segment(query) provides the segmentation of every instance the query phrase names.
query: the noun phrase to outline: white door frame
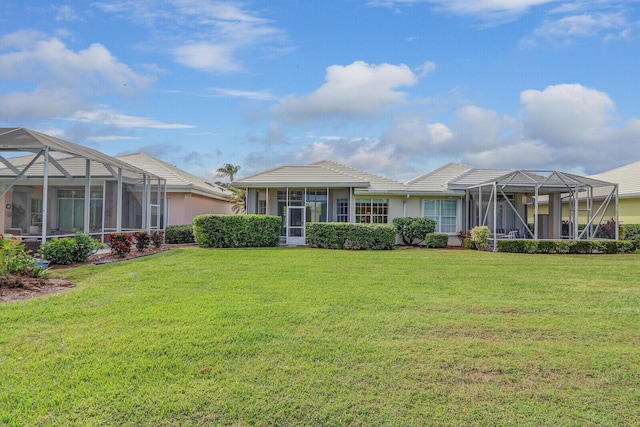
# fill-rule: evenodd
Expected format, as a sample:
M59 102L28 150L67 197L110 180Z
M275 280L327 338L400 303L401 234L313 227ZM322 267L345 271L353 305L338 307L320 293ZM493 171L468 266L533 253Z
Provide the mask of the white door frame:
M286 238L286 245L303 245L306 243L305 234L306 210L306 206L288 206L287 209ZM295 210L299 211L294 214Z

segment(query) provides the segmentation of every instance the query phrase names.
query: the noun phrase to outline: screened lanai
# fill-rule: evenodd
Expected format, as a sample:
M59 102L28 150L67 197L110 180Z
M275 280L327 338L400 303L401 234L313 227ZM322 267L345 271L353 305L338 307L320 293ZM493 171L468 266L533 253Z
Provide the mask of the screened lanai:
M0 202L5 214L0 216L0 232L6 235L20 235L24 240L42 242L54 237L69 236L79 231L89 233L103 241L108 233L162 230L166 201L166 181L160 177L92 149L24 128L0 128Z
M608 237L602 234L602 227L610 218L611 211L615 222L615 239L619 239L618 222L618 185L582 176L555 171L520 170L510 172L498 178L468 188L466 192L468 211L469 230L477 225L486 225L490 229L494 251L497 246L497 239L505 238L556 239L589 240Z

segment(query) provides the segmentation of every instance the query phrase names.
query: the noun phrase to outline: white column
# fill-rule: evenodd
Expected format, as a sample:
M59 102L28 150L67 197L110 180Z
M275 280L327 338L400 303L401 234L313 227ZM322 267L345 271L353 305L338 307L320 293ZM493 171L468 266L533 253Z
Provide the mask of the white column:
M90 229L89 225L90 221L90 199L91 177L91 168L90 163L92 162L88 159L86 159L85 175L84 208L84 228L83 226L84 233L89 233Z
M43 195L42 218L42 230L41 235L42 243L46 242L46 236L48 225L48 178L49 156L49 147L47 146L44 150L44 160L43 183Z

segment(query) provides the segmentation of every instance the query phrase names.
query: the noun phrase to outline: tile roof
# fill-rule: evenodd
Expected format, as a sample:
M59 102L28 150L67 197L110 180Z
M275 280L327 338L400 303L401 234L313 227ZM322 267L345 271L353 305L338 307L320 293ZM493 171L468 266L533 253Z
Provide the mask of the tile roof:
M458 163L448 163L448 164L417 177L407 182L406 185L412 192L431 193L439 193L446 192L450 190L448 186L450 182L464 173L474 168L473 167Z
M640 197L640 160L599 174L591 175L590 178L616 183L618 183L619 196L623 198L630 197Z
M355 168L334 162L325 160L311 164L310 166L320 166L339 172L354 176L367 181L370 185L366 192L375 192L379 191L388 192L407 192L407 187L403 183L378 175L369 173L365 171ZM364 191L362 190L356 190L356 193Z
M224 200L228 200L230 196L230 191L201 177L192 174L144 153L134 153L115 157L120 160L166 179L168 191L195 191L214 198L218 198Z
M293 187L317 187L336 186L367 187L371 184L367 179L353 175L337 169L327 167L327 165L311 164L312 165L294 166L283 166L255 174L254 175L236 180L234 184L240 187L259 187L270 186Z

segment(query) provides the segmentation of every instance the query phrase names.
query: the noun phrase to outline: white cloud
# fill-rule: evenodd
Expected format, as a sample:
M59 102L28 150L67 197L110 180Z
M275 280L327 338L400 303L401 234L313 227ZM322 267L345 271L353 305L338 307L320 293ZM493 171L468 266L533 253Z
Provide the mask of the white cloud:
M406 97L406 93L395 90L399 87L417 84L417 79L413 72L405 65L393 65L389 64L371 65L362 61L358 61L346 66L334 65L327 68L326 81L320 88L308 95L300 97L293 95L283 98L273 111L285 120L292 122L302 122L310 120L335 117L349 118L375 116L385 105L402 103Z
M145 46L164 51L174 57L175 61L188 67L203 71L223 73L231 73L244 70L242 56L250 52L255 55L258 46L262 49L259 53L267 52L272 45L279 44L285 40L285 33L256 12L249 10L248 5L242 2L183 0L133 2L129 0L122 1L98 2L93 4L101 10L135 22L140 25L149 29L153 35Z
M424 77L428 74L436 70L437 66L436 62L428 61L415 69L418 73L419 77Z
M55 16L56 21L63 21L67 22L72 21L81 21L83 20L77 13L70 5L62 5L60 6L53 6L56 10L56 18Z
M614 115L615 103L606 93L577 84L560 84L547 87L543 90L526 90L521 93L521 115L517 118L502 115L497 112L474 105L466 105L456 111L457 119L450 123L433 121L427 116L418 114L402 116L396 119L394 127L383 134L378 148L387 147L395 161L414 166L428 163L435 158L445 161L457 161L481 167L503 167L533 169L555 169L593 173L617 166L640 156L640 117L621 124Z
M372 0L367 3L373 6L380 6L392 8L399 12L401 6L406 5L420 3L427 3L435 5L438 9L464 16L471 16L487 22L498 23L506 22L515 19L526 12L533 7L543 5L560 1L561 0Z
M615 105L609 96L605 93L576 84L562 84L548 87L544 91L530 90L521 92L521 101L523 105L523 111L526 115L524 122L524 131L526 136L532 138L572 145L583 145L589 142L597 143L609 134L610 130L607 126L612 119L611 114L615 109Z
M176 123L163 123L149 118L132 116L127 115L105 110L95 110L91 111L78 111L69 117L70 120L87 123L116 126L120 127L137 128L170 129L182 129L193 128L196 126Z
M254 91L234 89L224 88L212 88L206 92L212 96L216 97L235 98L242 98L256 100L274 100L277 98L270 92L265 90L261 91Z
M0 41L0 79L17 82L16 87L24 87L25 91L0 94L0 116L5 120L18 120L33 121L52 118L61 118L71 115L77 111L89 108L100 96L115 94L123 96L130 96L150 85L155 79L150 75L136 72L116 58L102 44L93 44L85 49L74 51L70 49L59 39L46 37L43 33L31 31L23 31L5 35Z
M146 87L154 81L153 77L133 71L130 67L120 61L115 57L101 44L92 44L86 49L75 51L68 49L63 42L55 38L34 40L34 33L29 32L9 35L3 39L2 44L5 50L13 48L10 52L0 53L0 77L9 80L17 80L36 83L44 87L92 88L107 92L115 92L123 94L131 94L134 90Z
M220 45L216 45L209 43L195 43L190 45L178 46L173 51L177 62L189 67L203 71L230 72L240 71L243 68L233 55L233 51L230 46Z
M603 35L604 38L623 37L629 32L629 24L624 16L621 12L611 13L587 14L565 16L554 21L548 21L534 31L535 37L563 42L569 42L579 37L589 37L599 35Z

